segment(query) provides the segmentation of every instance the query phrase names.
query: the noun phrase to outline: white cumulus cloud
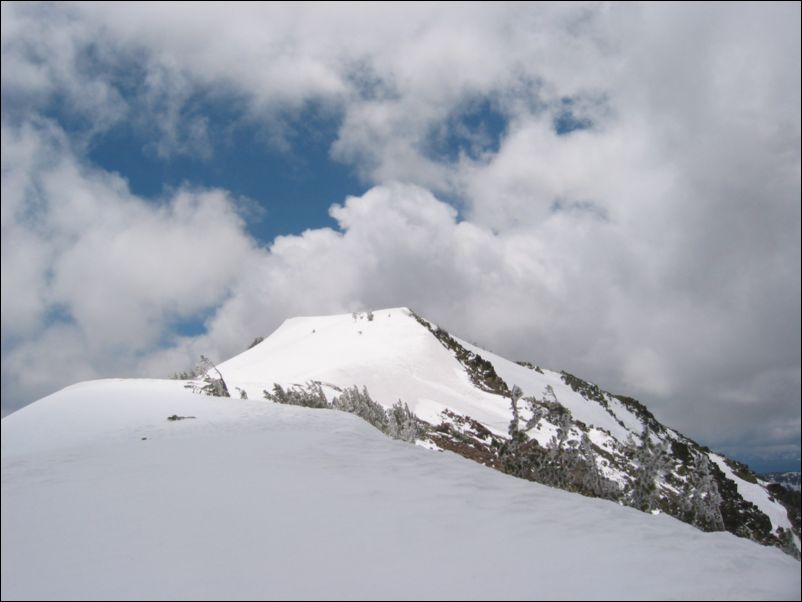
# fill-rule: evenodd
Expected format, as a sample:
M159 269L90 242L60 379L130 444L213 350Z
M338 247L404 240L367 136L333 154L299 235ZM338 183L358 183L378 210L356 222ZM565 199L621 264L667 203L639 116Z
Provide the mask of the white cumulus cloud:
M798 451L800 373L800 8L791 3L677 5L621 3L286 5L252 3L187 6L172 3L2 4L3 170L3 400L12 407L82 377L129 373L165 375L204 353L230 356L289 316L406 304L459 333L510 356L570 370L617 391L639 395L680 431L744 449ZM280 149L292 144L285 121L314 105L340 123L329 156L353 168L369 190L358 197L328 199L338 226L257 243L246 232L239 201L226 191L185 188L165 192L157 204L132 195L124 178L91 165L84 152L94 135L124 121L144 133L158 158L187 153L214 161L215 135L193 101L200 97L222 104ZM206 333L184 337L175 324L205 316ZM554 124L567 113L584 127L561 136ZM42 117L54 107L74 122L71 130ZM490 114L499 124L479 123Z

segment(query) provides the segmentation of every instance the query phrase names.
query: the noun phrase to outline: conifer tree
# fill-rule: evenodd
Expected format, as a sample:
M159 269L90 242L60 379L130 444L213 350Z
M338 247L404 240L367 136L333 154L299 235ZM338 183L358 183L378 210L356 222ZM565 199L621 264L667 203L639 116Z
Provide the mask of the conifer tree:
M388 419L387 433L390 437L410 442L415 442L419 435L419 430L418 421L407 405L400 400L387 411Z
M669 455L664 443L655 444L651 438L651 433L647 425L641 436L642 441L640 446L636 451L634 460L636 465L633 482L629 495L629 501L631 505L643 511L647 512L657 508L659 500L659 481L668 467Z
M523 450L523 446L527 443L528 439L527 434L520 430L519 425L520 415L519 417L518 402L522 395L522 391L517 385L513 385L509 392L512 416L508 426L509 440L504 443L499 451L499 456L503 470L509 474L520 477L528 478L529 468L529 463Z
M514 385L510 391L512 418L508 428L509 435L512 440L516 440L519 433L519 417L518 402L522 395L522 390L516 385Z
M214 364L206 356L201 355L200 360L193 374L200 376L203 384L201 386L196 382L190 382L185 385L185 388L191 389L193 392L218 397L230 397L228 389L222 375Z
M694 457L693 469L688 478L682 504L682 509L685 520L705 531L719 531L725 529L720 508L722 501L716 481L710 469L710 462L707 455L700 454Z
M371 398L365 386L361 391L355 386L344 389L341 394L332 401L332 407L339 410L356 414L383 432L387 432L388 426L388 417L383 407L371 399Z

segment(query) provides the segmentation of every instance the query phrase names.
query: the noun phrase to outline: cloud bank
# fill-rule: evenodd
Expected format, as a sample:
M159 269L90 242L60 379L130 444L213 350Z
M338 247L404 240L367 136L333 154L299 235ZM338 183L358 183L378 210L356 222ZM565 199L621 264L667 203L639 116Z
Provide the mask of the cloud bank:
M3 4L2 261L3 400L4 412L84 377L137 374L160 376L185 367L201 352L227 358L290 316L407 304L455 332L506 355L581 374L609 389L641 397L665 420L687 434L743 455L799 458L800 334L800 16L798 4L674 5L544 4L320 6L199 6L124 4ZM214 161L215 135L198 101L230 105L238 121L260 130L275 149L291 146L290 121L311 107L339 121L329 156L359 173L367 191L359 196L329 199L336 227L258 242L246 233L246 201L227 191L185 186L149 200L131 194L123 174L106 173L87 158L94 137L125 122L145 133L156 156L195 155ZM184 327L203 318L201 333Z

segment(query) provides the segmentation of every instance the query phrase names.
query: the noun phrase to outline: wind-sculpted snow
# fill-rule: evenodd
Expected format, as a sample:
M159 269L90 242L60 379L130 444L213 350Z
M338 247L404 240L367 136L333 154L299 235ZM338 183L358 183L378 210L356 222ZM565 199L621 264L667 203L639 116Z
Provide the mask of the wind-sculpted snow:
M704 533L665 515L653 515L516 479L449 453L436 453L388 438L355 416L339 412L192 394L173 381L108 380L70 387L2 420L2 599L570 599L800 599L799 563L783 553L725 533ZM172 415L196 417L192 420L168 421Z

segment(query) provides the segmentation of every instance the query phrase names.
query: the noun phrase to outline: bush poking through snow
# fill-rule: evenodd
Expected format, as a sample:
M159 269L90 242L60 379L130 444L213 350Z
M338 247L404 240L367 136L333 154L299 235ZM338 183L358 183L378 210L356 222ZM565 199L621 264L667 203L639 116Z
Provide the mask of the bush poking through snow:
M280 384L274 384L273 392L264 391L264 398L275 403L315 408L329 408L330 406L321 387L320 383L310 382L304 387L297 385L285 390Z
M387 434L392 438L414 443L419 437L421 433L420 422L417 418L411 411L406 403L402 403L400 399L391 409L387 411L388 417L388 427Z
M521 398L521 390L513 385L509 395L511 401L512 417L508 430L510 437L499 449L499 460L503 471L514 476L594 497L617 499L620 492L616 484L603 476L597 465L597 454L591 441L584 432L580 440L571 438L572 421L570 411L558 401L552 387L547 385L541 400L533 396L524 398L531 417L521 430L518 403ZM543 446L528 437L527 432L536 427L542 418L547 418L557 429L547 446Z
M222 375L214 364L205 356L201 355L200 361L194 372L201 377L201 382L193 381L186 384L185 388L191 389L195 393L218 397L231 397Z
M391 409L386 410L371 398L366 388L354 386L345 389L329 403L325 396L321 383L311 380L305 386L295 385L287 389L276 383L272 392L264 390L265 399L277 403L314 408L332 409L354 414L358 416L392 438L414 443L423 432L423 424L412 412L407 405L399 400Z
M341 395L333 399L332 404L332 408L342 411L355 414L382 431L386 433L389 425L387 414L383 407L371 399L371 398L365 386L361 392L356 385L344 390Z

